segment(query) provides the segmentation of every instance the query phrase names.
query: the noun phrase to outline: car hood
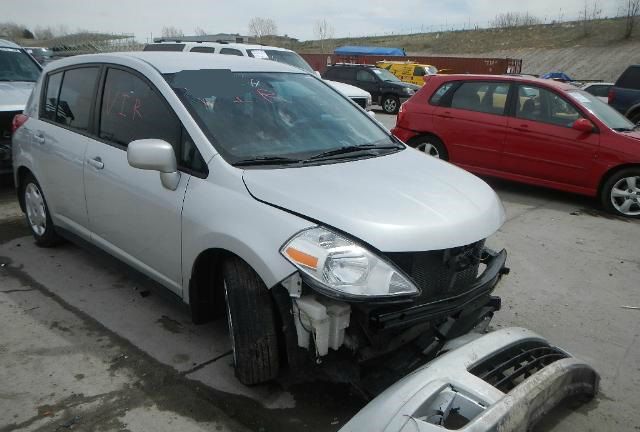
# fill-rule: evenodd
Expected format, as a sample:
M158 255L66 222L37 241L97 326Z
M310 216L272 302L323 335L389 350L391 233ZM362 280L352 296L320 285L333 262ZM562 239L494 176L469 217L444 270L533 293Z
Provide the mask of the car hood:
M347 84L335 81L328 80L324 80L325 82L344 95L351 98L371 98L370 93L357 87Z
M242 176L249 192L257 199L343 231L385 252L420 251L443 249L470 244L490 236L500 228L505 219L503 206L494 191L483 181L469 173L448 163L426 156L412 148L385 156L325 165L278 169L246 169Z
M35 84L34 82L8 82L0 81L0 111L22 111L25 107L27 101Z
M399 82L393 81L394 82L388 81L387 80L386 84L393 87L402 88L409 88L415 91L417 91L422 88L421 87L421 86L415 84L403 82Z

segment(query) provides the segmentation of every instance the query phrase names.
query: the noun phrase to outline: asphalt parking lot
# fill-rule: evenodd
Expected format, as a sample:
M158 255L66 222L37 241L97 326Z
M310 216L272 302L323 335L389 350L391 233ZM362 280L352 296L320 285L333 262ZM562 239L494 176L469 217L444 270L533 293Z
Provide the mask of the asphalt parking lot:
M191 431L244 430L267 431L334 431L366 403L346 385L287 377L270 385L245 387L233 375L226 323L221 321L201 326L191 325L188 311L155 285L104 254L68 243L55 249L36 248L22 220L12 189L6 183L0 186L0 378L0 432L14 430L37 431L67 430ZM492 247L508 249L511 274L503 280L496 293L503 298L503 308L493 321L493 327L525 326L592 364L601 375L601 392L593 401L576 407L568 402L546 418L536 430L543 431L640 431L640 345L640 310L624 307L640 305L640 222L612 217L600 211L593 200L569 194L488 179L504 202L509 220L489 242ZM376 118L388 127L394 124L394 117L378 113Z

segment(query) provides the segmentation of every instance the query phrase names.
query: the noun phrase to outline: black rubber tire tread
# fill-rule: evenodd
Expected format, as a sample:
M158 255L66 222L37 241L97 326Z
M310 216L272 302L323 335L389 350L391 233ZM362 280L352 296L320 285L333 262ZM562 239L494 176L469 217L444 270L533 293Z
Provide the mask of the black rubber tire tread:
M611 175L602 186L599 197L601 202L601 204L606 211L615 215L627 218L640 219L640 215L633 216L625 215L617 210L615 208L611 202L610 197L611 190L617 181L624 177L640 176L640 167L628 167L620 170Z
M398 97L393 95L385 95L382 100L381 102L383 111L387 114L397 114L399 110L400 106L400 101ZM396 107L394 111L393 112L389 112L384 109L384 104L387 99L394 99L396 102Z
M20 191L23 201L25 198L24 194L28 184L33 183L38 189L42 195L44 203L46 215L46 228L44 234L41 236L34 232L29 221L27 214L25 210L25 216L26 222L35 240L36 246L47 248L54 247L60 244L65 240L57 234L51 218L47 202L41 187L40 185L33 175L29 173L25 177L21 185L21 191Z
M223 276L226 283L229 312L233 323L234 341L234 348L236 360L235 369L236 375L241 382L246 385L252 385L268 381L277 377L279 369L279 362L278 341L275 316L271 296L267 288L253 269L245 262L237 257L230 257L223 262Z
M407 143L413 148L415 148L426 141L426 139L437 148L440 155L440 159L445 161L449 161L449 155L446 147L444 143L437 136L429 134L425 134L413 138Z
M629 117L631 118L629 118L632 123L636 124L640 123L640 112L636 112Z

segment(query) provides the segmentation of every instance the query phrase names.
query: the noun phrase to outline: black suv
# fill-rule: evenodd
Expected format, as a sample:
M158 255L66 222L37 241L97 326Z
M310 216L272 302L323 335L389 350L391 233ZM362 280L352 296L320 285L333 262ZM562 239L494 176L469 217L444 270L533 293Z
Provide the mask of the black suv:
M631 65L623 72L609 92L608 100L608 104L630 119L634 123L640 123L640 65Z
M403 82L390 72L372 65L356 64L335 64L328 67L323 76L323 78L348 84L353 85L369 92L372 96L373 103L381 106L386 113L391 114L395 114L399 111L400 104L412 96L421 87L413 84Z

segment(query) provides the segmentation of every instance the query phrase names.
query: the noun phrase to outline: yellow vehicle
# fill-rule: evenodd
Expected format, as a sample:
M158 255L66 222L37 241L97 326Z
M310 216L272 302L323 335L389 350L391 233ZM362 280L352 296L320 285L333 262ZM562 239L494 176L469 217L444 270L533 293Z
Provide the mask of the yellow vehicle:
M380 68L386 69L400 79L401 81L416 84L421 86L424 85L424 81L423 77L426 75L434 75L438 73L438 70L435 66L415 63L408 62L390 61L382 61L376 62L376 66Z

